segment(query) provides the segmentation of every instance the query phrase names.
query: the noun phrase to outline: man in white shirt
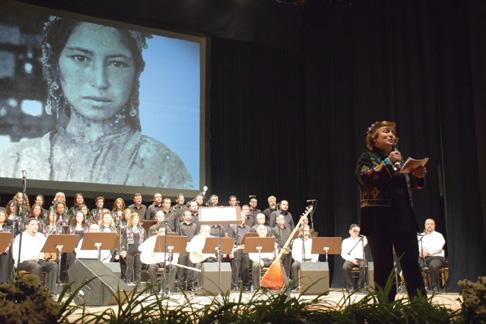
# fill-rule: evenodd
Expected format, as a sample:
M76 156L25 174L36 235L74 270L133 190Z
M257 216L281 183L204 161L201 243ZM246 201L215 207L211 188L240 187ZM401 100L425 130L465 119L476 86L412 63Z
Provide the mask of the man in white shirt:
M341 248L341 256L345 261L342 267L344 272L344 275L346 283L346 288L350 291L354 291L362 287L364 282L366 273L365 274L364 253L364 248L367 244L367 240L365 236L360 235L360 227L356 224L350 224L349 231L350 237L343 240ZM358 283L357 287L354 285L351 274L353 267L359 267L360 271Z
M12 252L15 266L20 270L24 270L36 275L40 276L42 272L46 272L46 286L52 294L57 294L57 289L56 280L58 267L56 263L49 260L44 260L44 255L41 251L46 241L46 237L42 234L38 232L39 226L38 221L34 218L30 218L26 224L26 230L15 237L12 248ZM20 260L19 257L19 247L20 251Z
M276 250L277 246L275 246L275 251L270 253L271 252L261 253L249 253L249 258L252 262L252 272L253 290L260 288L261 272L261 268L270 266L275 258L276 254ZM264 225L259 225L256 230L258 234L259 238L263 238L267 237L267 227Z
M431 285L433 286L428 288L432 290L437 290L441 288L440 281L440 270L445 262L445 254L444 250L445 240L442 234L435 231L436 224L433 219L430 218L425 220L425 233L418 235L419 245L419 253L421 266L427 266L430 271L432 279Z
M175 291L175 283L178 268L174 265L178 263L179 253L174 253L154 252L154 251L158 236L161 236L163 242L165 231L165 227L160 227L158 230L157 235L152 235L139 246L141 262L149 266L148 271L153 292L159 292L161 287L157 280L157 270L164 266L164 258L165 262L166 279L164 289L168 289L169 291Z
M293 241L292 247L292 251L291 255L294 260L291 271L292 271L292 277L294 285L293 288L297 288L299 281L299 273L303 262L318 262L319 254L311 254L312 244L312 240L310 232L310 228L308 225L304 225L302 235L297 239Z

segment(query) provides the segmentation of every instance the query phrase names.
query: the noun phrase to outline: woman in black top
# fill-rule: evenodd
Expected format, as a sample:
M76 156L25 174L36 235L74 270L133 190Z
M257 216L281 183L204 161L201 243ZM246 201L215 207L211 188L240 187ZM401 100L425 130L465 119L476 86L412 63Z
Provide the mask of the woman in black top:
M366 136L367 150L359 157L356 167L356 177L360 186L361 224L362 231L367 237L374 261L375 283L381 287L385 287L386 282L393 269L393 246L398 257L406 280L408 294L410 298L420 293L425 295L424 285L418 264L417 221L412 208L411 190L423 188L426 170L423 166L414 170L410 175L400 173L401 153L395 149L398 141L395 122L381 121L372 124L368 129ZM396 291L393 284L388 297L390 301L394 300Z
M140 221L139 215L137 213L133 213L130 220L127 228L122 234L122 242L121 246L122 250L120 254L122 257L126 258L126 262L127 266L126 271L126 279L128 283L138 283L141 278L141 270L142 264L140 258L140 253L138 249L139 245L142 244L146 235L144 228L141 226Z

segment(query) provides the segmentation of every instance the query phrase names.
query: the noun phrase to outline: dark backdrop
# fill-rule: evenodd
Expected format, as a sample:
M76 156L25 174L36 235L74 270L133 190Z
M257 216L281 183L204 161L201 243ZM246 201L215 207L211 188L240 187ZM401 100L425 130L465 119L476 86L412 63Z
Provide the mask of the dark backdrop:
M347 228L351 222L359 222L357 186L353 176L355 160L364 147L364 131L374 120L391 119L398 121L400 140L399 148L406 155L417 157L429 156L427 188L415 194L416 213L421 224L426 217L436 218L440 232L446 235L452 289L457 289L456 280L485 275L485 185L484 114L486 77L485 66L485 1L362 0L358 1L332 0L328 1L310 0L303 6L280 4L272 0L242 1L140 1L124 7L111 1L57 1L39 1L53 7L144 25L205 34L211 37L208 108L210 176L209 181L210 193L218 193L224 202L229 194L236 194L243 203L249 194L257 194L262 208L269 193L290 201L290 208L296 218L304 209L306 199L315 198L320 201L314 218L316 229L322 235L347 236ZM334 271L333 286L340 286L342 282L340 271ZM335 266L340 267L342 260L334 258Z

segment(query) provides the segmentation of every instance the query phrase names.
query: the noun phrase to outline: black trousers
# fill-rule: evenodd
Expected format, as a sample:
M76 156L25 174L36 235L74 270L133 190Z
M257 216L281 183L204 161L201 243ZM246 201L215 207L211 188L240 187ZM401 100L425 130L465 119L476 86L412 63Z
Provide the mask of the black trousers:
M180 288L184 290L191 289L195 287L197 283L197 274L195 271L183 268L179 268L177 272L178 283ZM190 267L200 267L200 264L197 265L191 262L189 258L189 252L179 254L178 264Z
M366 270L364 262L364 260L358 260L358 265L354 265L351 261L346 261L344 262L342 267L347 289L351 289L362 288L364 284L366 274ZM352 276L352 271L353 267L359 267L360 271L357 286L354 283Z
M375 283L381 287L384 288L388 278L393 269L393 252L392 247L394 247L397 255L400 259L400 263L407 285L407 291L410 298L417 296L419 292L424 295L426 294L424 285L419 266L417 262L418 258L418 245L416 233L413 231L393 231L389 229L379 233L374 233L368 236L368 240L371 250L373 256L374 266ZM391 301L395 300L396 290L395 286L393 283L388 298Z
M11 257L10 250L7 251L7 252L0 255L0 283L6 283L10 281L11 269Z
M177 266L166 263L166 268L164 269L165 273L163 275L166 277L160 282L158 282L157 277L157 273L158 269L163 267L164 263L158 263L156 264L150 264L148 270L150 281L153 287L160 291L161 286L164 290L168 290L174 293L175 289L176 276L178 271ZM162 287L162 283L165 283L164 287Z
M39 260L38 262L32 261L25 261L19 264L18 269L27 271L31 273L40 277L43 271L46 273L46 280L45 285L49 290L53 294L57 294L57 285L56 283L58 267L57 263L51 261Z
M250 263L248 254L243 252L242 250L238 250L234 252L234 257L231 261L232 273L232 288L239 288L240 284L240 277L243 287L249 289L250 287L249 267Z
M139 283L141 279L141 271L142 265L139 254L134 255L130 254L127 254L126 261L126 281L130 283L130 282L135 283Z
M430 289L434 289L434 288L438 289L442 288L440 276L440 270L443 266L445 262L445 258L441 256L429 256L422 259L420 259L419 262L420 263L422 267L426 266L430 269L431 277L431 287L427 287Z

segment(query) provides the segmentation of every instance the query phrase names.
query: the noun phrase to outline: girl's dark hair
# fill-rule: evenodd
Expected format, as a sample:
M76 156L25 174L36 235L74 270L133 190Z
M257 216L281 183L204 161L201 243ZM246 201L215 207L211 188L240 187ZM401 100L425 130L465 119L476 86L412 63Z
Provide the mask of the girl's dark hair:
M69 38L75 27L84 22L64 17L51 16L47 22L45 22L43 32L43 39L41 44L42 54L43 73L48 85L48 93L46 107L48 113L55 113L61 126L66 122L70 114L69 106L63 94L60 83L60 73L58 63L60 55ZM121 113L130 127L136 130L140 130L140 122L138 109L139 103L139 78L144 69L145 65L142 54L142 50L147 47L146 39L152 36L135 31L128 30L112 26L117 29L125 40L127 45L133 54L135 66L135 74L134 81L132 85L131 93L126 106L122 108Z

